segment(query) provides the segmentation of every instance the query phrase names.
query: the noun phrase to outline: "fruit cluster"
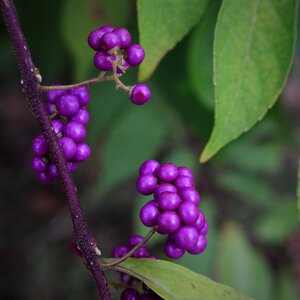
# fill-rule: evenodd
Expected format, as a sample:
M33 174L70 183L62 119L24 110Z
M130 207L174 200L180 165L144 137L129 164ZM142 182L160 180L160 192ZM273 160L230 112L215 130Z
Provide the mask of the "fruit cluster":
M76 169L78 163L86 160L90 155L90 148L84 141L86 134L85 126L89 120L89 114L86 107L90 100L90 95L86 87L79 88L66 90L51 90L46 92L46 109L49 115L53 129L58 138L70 171L72 171ZM59 177L57 169L51 158L45 137L41 134L37 135L32 142L32 149L35 155L32 160L32 168L35 172L38 181L44 184L49 184L55 181Z
M88 35L88 43L91 48L96 51L94 58L94 66L101 71L112 71L117 74L124 73L132 66L138 66L144 60L145 54L144 49L138 44L131 44L131 36L129 32L126 28L115 28L111 26L102 26L94 30ZM137 105L141 105L147 102L151 96L151 92L147 85L143 84L137 84L130 89L130 98L133 103Z
M177 259L183 256L186 250L191 254L198 254L204 251L207 245L206 235L208 230L208 224L202 211L198 209L200 198L199 194L195 189L192 171L185 167L177 167L171 163L160 164L154 160L148 160L141 165L139 171L139 177L136 183L137 190L143 195L147 195L154 194L154 199L150 201L140 209L140 219L143 224L148 227L157 226L157 232L161 234L168 234L167 240L164 246L164 251L167 256L173 259Z
M129 287L124 290L121 295L121 300L135 300L141 299L148 300L162 299L157 295L147 286L144 283L142 286L144 292L140 294L135 288ZM114 258L120 258L127 254L130 250L140 243L143 239L143 237L138 235L134 235L130 237L126 246L123 245L117 246L112 250L111 257ZM134 252L131 257L138 258L145 258L156 259L156 257L148 252L148 246L146 242L145 244ZM131 286L135 285L140 281L124 273L120 273L120 281L124 284Z

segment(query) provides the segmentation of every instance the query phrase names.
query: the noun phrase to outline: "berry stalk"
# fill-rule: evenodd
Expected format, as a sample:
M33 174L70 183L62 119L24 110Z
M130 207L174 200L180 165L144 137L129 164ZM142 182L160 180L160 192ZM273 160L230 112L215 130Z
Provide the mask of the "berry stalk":
M43 95L39 85L41 81L41 76L38 69L34 64L17 16L16 10L12 0L0 0L0 7L10 38L20 72L22 89L26 96L30 109L37 120L46 139L51 155L56 166L61 179L66 198L67 198L72 219L75 236L75 240L81 251L86 265L93 277L98 291L102 299L107 300L111 300L112 298L102 265L98 258L96 251L96 246L86 223L79 200L76 187L68 169L63 153L42 101Z

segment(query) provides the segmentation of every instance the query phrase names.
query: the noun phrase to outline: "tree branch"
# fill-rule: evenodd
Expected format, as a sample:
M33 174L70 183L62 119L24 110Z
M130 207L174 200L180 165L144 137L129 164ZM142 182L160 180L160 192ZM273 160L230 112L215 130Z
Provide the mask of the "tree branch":
M67 199L72 219L76 242L82 252L86 265L90 271L94 279L96 286L101 298L105 300L111 300L112 298L102 265L97 256L95 249L96 246L86 223L81 207L76 188L67 166L61 147L52 127L43 103L43 95L39 85L41 78L39 71L34 64L24 36L20 26L13 0L0 0L1 11L8 31L13 49L15 54L21 77L21 82L22 88L28 100L29 107L36 118L47 141L51 155L60 175L65 195Z

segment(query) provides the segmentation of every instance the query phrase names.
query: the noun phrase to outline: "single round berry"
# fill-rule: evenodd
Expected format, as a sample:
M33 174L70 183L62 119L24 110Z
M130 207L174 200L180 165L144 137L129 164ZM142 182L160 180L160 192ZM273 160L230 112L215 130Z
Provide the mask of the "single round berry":
M126 61L132 66L136 66L138 65L144 60L145 54L144 50L140 45L136 44L132 44L132 45L128 47L126 54Z
M61 137L59 140L60 143L66 160L69 160L74 157L75 154L77 150L77 147L73 139L72 139L68 137Z
M171 233L177 231L180 226L180 219L176 213L177 212L171 211L165 211L160 214L157 221L158 228L157 229L158 232L163 234L166 233Z
M96 53L94 57L94 64L96 68L102 71L108 71L112 70L112 62L115 58L115 56L107 53L103 51L100 51Z
M161 184L155 189L154 194L155 199L157 199L159 195L165 192L170 192L177 193L177 189L173 184L167 183L163 183Z
M90 99L90 95L87 88L85 87L80 87L71 90L71 94L77 97L78 100L81 107L85 106L89 103Z
M147 174L148 175L143 175L138 178L136 184L137 191L144 195L148 195L152 194L157 185L157 180L153 175Z
M196 221L193 225L197 230L198 232L202 232L201 231L203 228L206 222L205 216L203 212L200 210L198 210L199 215L198 216L198 217Z
M178 174L179 176L183 175L184 176L188 176L193 178L193 174L191 170L186 167L182 166L178 167Z
M177 211L178 214L181 220L184 224L190 225L194 224L197 220L199 216L199 212L198 209L193 203L189 202L185 202L181 203Z
M56 106L60 114L66 117L70 117L75 116L78 112L80 107L78 99L75 96L71 95L67 95L60 97L57 101Z
M48 173L51 177L55 179L59 178L59 176L57 168L54 163L50 163L48 171Z
M55 119L51 121L51 124L53 128L56 135L60 134L62 132L63 126L63 122L59 119Z
M164 211L170 211L175 210L179 207L181 200L177 193L169 192L163 192L165 193L161 193L157 198L157 203L159 208Z
M122 28L118 28L113 31L114 34L118 35L118 38L119 36L121 42L120 45L121 48L126 48L130 46L131 42L131 36L129 32L126 28L120 27Z
M34 138L32 144L32 149L35 154L39 157L41 157L45 156L48 152L48 148L46 140L42 134L41 134Z
M75 162L80 162L84 161L88 159L90 155L90 147L85 143L81 143L77 144L77 149L75 154L73 158Z
M70 172L72 172L77 168L78 164L75 162L67 162L67 165Z
M140 298L139 294L137 290L133 288L127 288L122 292L121 297L120 299L123 300L139 300Z
M203 227L200 232L200 235L206 235L208 231L208 222L206 221Z
M174 183L178 190L188 187L194 187L194 183L193 178L192 178L188 176L187 176L182 175L177 177Z
M51 116L57 113L56 105L48 103L46 103L45 107L47 112L49 116Z
M108 33L114 30L115 29L111 26L103 26L98 29L94 30L89 34L88 39L88 43L91 48L96 51L101 49L100 41L104 34Z
M144 175L149 174L154 175L156 174L156 170L160 167L160 164L155 160L147 160L141 165L139 169L139 173L140 175Z
M199 234L197 230L192 226L191 226L185 225L187 226L183 226L176 232L175 237L175 242L179 248L181 248L185 250L189 250L194 248L197 243L199 236Z
M82 142L84 139L86 135L86 130L84 126L79 123L72 121L70 121L64 126L63 131L65 135L71 138L77 143Z
M164 163L166 164L162 164L160 168L157 170L157 174L160 180L164 182L171 182L175 180L177 178L178 174L178 170L176 166L174 164L170 163Z
M48 173L44 172L37 172L36 175L37 180L41 183L44 184L50 184L54 182L54 178L50 177Z
M89 114L87 110L82 108L78 112L75 116L71 118L71 120L79 123L83 125L84 126L88 123L89 119Z
M131 249L141 242L144 238L142 236L138 235L134 235L130 237L128 241L128 245L130 249ZM148 246L146 242L142 247L143 248L147 249Z
M112 250L111 257L114 258L120 258L127 254L129 251L128 247L124 246L117 246Z
M149 100L151 96L151 92L149 88L146 84L136 84L132 89L130 93L130 98L133 103L137 105L142 105L149 101Z
M187 187L179 190L179 193L178 193L182 200L183 201L190 202L197 206L200 202L200 196L198 192L192 187Z
M200 235L196 244L196 245L191 249L187 251L191 254L199 254L201 253L206 249L207 245L207 240L205 236L204 235Z
M31 164L33 170L37 172L45 172L47 170L48 166L48 165L42 158L38 157L33 157Z
M177 246L174 241L170 240L166 242L164 246L164 251L165 255L172 259L178 259L182 257L184 255L185 251Z
M127 284L128 283L130 279L130 275L126 274L122 272L120 272L120 280L122 283L126 283Z
M111 32L103 35L100 42L101 48L106 51L107 51L116 47L120 47L121 45L121 40L119 36L113 32Z
M45 95L48 103L53 104L55 104L58 98L59 98L64 95L65 95L66 92L63 90L50 90L46 92ZM55 84L54 86L56 86Z
M137 249L133 254L132 257L137 258L147 258L149 255L148 251L146 250L148 249L146 249L142 247L142 248Z
M148 227L152 227L156 225L157 223L157 219L160 213L160 212L157 206L151 201L149 202L141 208L140 213L140 219L143 224Z

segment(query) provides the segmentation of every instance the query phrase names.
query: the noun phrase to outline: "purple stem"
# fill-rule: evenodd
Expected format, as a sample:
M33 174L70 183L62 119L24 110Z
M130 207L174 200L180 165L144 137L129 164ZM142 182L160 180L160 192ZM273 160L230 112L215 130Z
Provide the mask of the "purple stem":
M102 300L111 300L112 298L102 265L94 249L95 245L91 234L85 221L75 185L69 171L60 145L52 127L43 103L43 94L39 87L38 80L40 76L39 71L34 64L17 16L16 10L12 0L0 0L0 5L2 13L10 38L13 49L14 50L21 77L21 84L31 110L36 118L47 141L51 155L59 173L62 183L66 198L67 198L72 219L76 242L82 251L85 262L93 277L98 291Z

